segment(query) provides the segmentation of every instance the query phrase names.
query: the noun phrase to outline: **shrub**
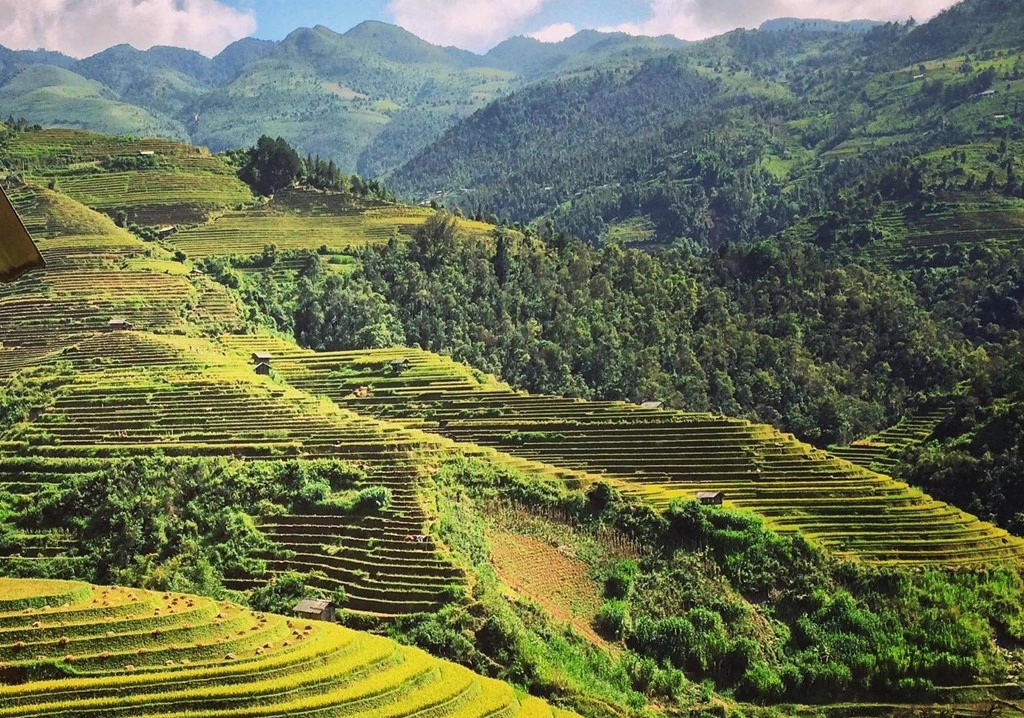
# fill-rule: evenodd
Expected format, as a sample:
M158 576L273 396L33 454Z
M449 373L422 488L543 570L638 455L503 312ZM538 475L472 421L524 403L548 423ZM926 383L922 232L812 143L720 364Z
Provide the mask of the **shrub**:
M628 604L619 600L609 600L604 602L594 619L595 628L601 635L611 640L621 640L629 630L629 621Z
M605 580L604 594L607 599L626 599L639 572L639 568L635 561L627 559L616 563L611 570Z
M372 486L359 490L353 506L354 510L360 512L378 512L389 508L392 502L392 492L389 488L381 486Z

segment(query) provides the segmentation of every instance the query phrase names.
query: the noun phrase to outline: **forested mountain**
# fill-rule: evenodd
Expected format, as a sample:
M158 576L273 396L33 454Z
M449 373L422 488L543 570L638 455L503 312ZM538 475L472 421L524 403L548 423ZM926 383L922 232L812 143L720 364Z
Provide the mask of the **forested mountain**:
M640 38L589 31L551 45L523 38L512 39L483 56L461 50L434 46L393 25L368 21L341 35L321 26L296 30L279 43L249 39L237 41L213 59L179 48L157 46L143 52L122 44L80 61L52 52L15 52L0 48L0 96L5 114L36 124L99 130L116 134L165 136L206 145L215 151L249 145L263 134L283 135L303 151L336 161L345 171L376 177L408 160L460 119L528 81L569 69L633 55L644 57L681 43L673 38ZM70 74L53 73L52 66Z
M1017 16L996 0L969 0L924 25L877 25L853 34L847 26L818 28L809 23L774 23L765 31L737 31L630 65L610 64L532 84L466 119L388 179L399 194L411 199L434 198L450 207L523 222L550 215L562 230L594 242L610 239L669 242L682 239L713 245L771 234L799 217L829 209L836 192L854 186L879 167L896 158L921 156L944 147L981 144L1019 136L1017 122L1024 94L1024 62ZM1007 168L984 163L987 152L971 152L971 164L984 178L991 168L997 179Z

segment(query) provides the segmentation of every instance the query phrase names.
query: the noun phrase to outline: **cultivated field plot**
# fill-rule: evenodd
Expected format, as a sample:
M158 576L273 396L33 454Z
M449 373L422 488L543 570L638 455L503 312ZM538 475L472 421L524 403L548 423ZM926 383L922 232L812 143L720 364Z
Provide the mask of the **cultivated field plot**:
M271 537L295 553L285 560L268 559L270 573L289 570L324 573L314 583L328 589L345 588L348 610L387 616L432 611L462 593L463 575L439 556L431 543L409 542L408 535L425 533L427 519L417 500L420 456L431 450L402 428L361 417L255 375L251 367L214 354L198 340L181 338L170 344L142 334L127 333L114 345L98 337L77 343L75 351L63 354L74 370L62 386L54 389L55 401L13 437L0 436L0 486L22 495L65 480L70 474L101 470L97 460L162 453L168 456L222 456L256 460L326 458L344 459L366 470L365 486L387 486L392 492L392 503L386 510L372 515L328 514L278 516L262 527ZM245 589L267 576L254 576L247 580L230 582L233 588ZM33 544L21 556L38 557ZM34 457L28 467L22 459Z
M698 491L724 491L727 505L755 512L780 531L797 531L840 556L877 563L965 565L1017 560L1024 555L1024 541L900 482L811 447L771 427L725 417L649 409L618 402L591 402L514 392L498 384L479 382L467 368L426 352L398 349L387 352L292 353L277 363L278 373L296 386L329 397L355 411L397 421L450 438L461 445L492 447L507 455L589 477L604 477L662 508L675 499L693 499ZM405 359L403 366L392 370L390 361Z
M606 645L605 641L593 630L592 622L601 606L602 598L599 586L588 574L587 567L569 553L532 536L496 530L489 534L492 561L498 574L505 583L520 595L542 607L555 619L568 624L596 645Z
M328 589L344 588L349 598L346 609L379 615L397 615L433 610L463 593L463 576L429 544L409 543L407 535L426 533L428 521L418 501L421 458L438 448L402 428L348 412L257 375L248 355L227 352L202 337L203 332L242 331L241 314L229 292L204 277L191 276L184 265L159 257L162 250L146 245L102 216L70 200L38 202L28 190L21 199L39 212L39 221L52 224L52 208L66 209L76 223L90 225L97 234L44 237L39 243L50 268L0 288L0 379L24 369L61 364L53 405L38 414L32 424L0 438L0 489L25 496L77 476L104 470L115 457L161 453L177 456L229 456L249 460L337 458L361 464L367 473L366 485L389 487L393 498L388 510L373 516L279 516L263 528L294 554L287 560L268 559L270 574L290 569L321 572L317 582ZM21 536L21 550L0 562L5 568L43 572L50 559L75 560L66 536ZM254 575L231 586L243 589L268 578ZM125 319L132 326L114 331L107 327L112 318Z
M109 172L61 177L59 188L61 192L90 207L106 211L125 209L130 221L145 225L166 223L172 225L193 223L205 217L200 211L232 206L252 201L251 191L242 183L230 175L212 172L157 168L137 171Z
M72 130L50 129L38 132L17 133L7 149L8 160L16 167L21 167L33 183L42 186L54 181L59 191L88 206L112 214L119 210L125 210L129 221L142 225L186 225L206 221L212 211L253 201L250 189L236 177L234 170L207 150L163 139L114 137Z
M369 208L350 208L342 199L340 207L327 206L304 212L296 207L296 201L291 199L286 212L273 208L282 206L275 201L268 208L226 213L210 223L176 233L168 241L194 259L211 256L252 255L260 254L266 245L274 244L280 249L305 249L315 251L325 246L332 253L368 245L386 243L394 236L407 239L433 214L433 210L402 205L382 205ZM485 224L460 220L460 228L466 232L485 235L493 228ZM312 199L318 196L314 193L308 193Z
M0 716L182 716L226 717L269 716L496 716L552 717L572 715L552 708L538 699L518 695L511 686L385 639L326 623L253 612L235 605L194 596L65 582L0 579L0 698ZM30 674L33 680L4 680Z
M865 438L853 442L848 446L837 446L829 447L829 451L836 456L867 468L883 472L890 472L897 462L896 455L908 446L926 441L932 434L949 412L943 408L929 411L905 418L895 425Z
M0 378L47 358L56 359L75 352L79 341L95 335L98 342L118 343L107 325L114 319L126 320L134 331L195 333L200 325L212 330L235 331L242 325L242 317L233 297L222 287L204 277L189 277L183 264L146 257L161 252L115 226L111 220L68 199L43 191L39 198L30 190L19 193L19 200L37 214L29 214L29 221L52 227L59 222L68 222L75 228L88 228L90 235L72 231L41 235L37 242L47 264L47 270L29 274L8 285L0 286ZM103 358L105 352L97 351L97 358Z
M947 205L942 211L908 216L900 212L891 211L883 214L877 219L877 223L888 237L871 246L869 250L872 254L885 258L897 259L907 254L927 250L946 245L997 242L1024 242L1024 200L988 200L964 204L956 203Z
M226 165L204 148L200 148L161 138L142 138L106 135L76 130L52 128L14 134L6 148L6 152L12 160L24 162L51 173L119 157L134 157L150 153L159 161L163 161L176 167L221 172L226 170Z

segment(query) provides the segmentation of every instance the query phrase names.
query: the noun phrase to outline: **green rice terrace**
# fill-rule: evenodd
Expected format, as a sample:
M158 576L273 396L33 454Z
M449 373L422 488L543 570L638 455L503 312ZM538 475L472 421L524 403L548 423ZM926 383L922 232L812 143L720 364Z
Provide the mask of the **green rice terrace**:
M767 425L710 413L691 413L618 401L587 401L520 391L451 358L411 347L317 353L262 328L239 294L199 269L213 264L192 259L259 255L267 245L335 253L411 235L433 210L357 200L343 193L288 189L257 205L235 210L228 195L210 198L211 215L156 241L145 241L107 216L120 206L78 183L123 174L102 166L110 156L174 157L176 173L217 176L219 159L168 144L47 131L36 147L38 175L15 183L10 197L38 242L48 268L0 287L0 381L31 398L18 421L0 425L0 513L38 506L138 464L202 459L222 469L267 475L331 464L345 475L307 505L281 496L244 506L253 553L218 576L212 595L244 601L300 575L301 588L338 601L343 620L385 631L459 611L492 628L487 580L452 524L472 490L467 479L449 496L452 466L479 464L566 490L615 488L655 522L691 510L695 498L732 510L708 510L714 521L764 523L773 538L806 547L836 566L884 577L894 567L926 578L1019 571L1024 540L884 474L894 452L931 434L943 411L919 414L853 445L824 451ZM503 684L389 641L325 623L288 619L211 598L43 579L82 577L94 547L70 530L0 526L0 575L37 578L0 580L0 715L199 715L568 716ZM632 646L601 623L616 606L571 547L491 525L480 530L561 556L565 579L546 577L563 596L583 586L590 600L586 625L588 660L599 666ZM1016 698L1016 667L995 665L960 674L939 666L934 687L969 693L991 677L996 694ZM136 207L192 207L186 194L165 186ZM512 678L538 695L561 700L581 690ZM742 605L758 636L771 633L753 599ZM720 687L743 684L736 677L686 668ZM747 695L794 698L809 682ZM473 238L490 234L486 224L459 219L459 230ZM362 495L385 497L366 511L344 502ZM169 518L185 507L168 502L154 511ZM473 666L490 675L508 675L484 661ZM460 627L461 640L489 633ZM874 697L848 690L843 699ZM1020 633L1013 618L1007 636ZM962 715L984 714L972 705Z
M834 446L829 449L832 454L862 466L883 472L892 471L897 462L897 454L907 447L927 440L946 416L947 410L940 408L904 418L896 425L854 442L847 446Z
M896 259L948 245L970 245L980 243L1019 243L1024 235L1024 201L1001 198L995 196L971 198L958 193L935 209L919 212L897 208L882 211L874 222L885 237L870 248L871 253L885 259Z
M511 686L382 638L319 621L309 621L250 611L234 604L183 594L154 592L65 581L0 579L0 716L288 716L516 716L534 718L575 715L516 692Z
M495 383L481 382L466 368L428 352L406 351L318 353L301 351L281 352L275 365L279 374L296 387L328 397L347 408L476 446L486 446L520 459L614 482L660 507L676 499L692 499L699 492L724 492L726 505L755 512L781 531L799 531L836 553L852 559L886 563L966 565L1018 559L1024 554L1024 541L899 482L816 449L770 427L720 416L688 414L615 402L592 402L526 394ZM391 362L404 360L409 364L393 368Z
M9 164L15 171L24 166L28 181L41 186L52 185L64 194L91 207L112 215L124 210L129 221L141 225L186 225L203 221L216 210L253 201L252 192L237 177L234 170L207 150L163 139L115 137L73 130L49 129L35 132L17 133L5 149Z
M169 241L189 256L197 258L238 255L246 256L259 254L268 244L283 250L318 250L324 246L331 252L374 244L385 243L394 236L407 238L433 214L432 209L384 203L354 203L349 195L308 191L281 191L267 205L244 210L227 212L210 222L176 233ZM460 219L460 229L464 232L486 236L492 228L488 224Z
M390 487L396 500L384 515L370 519L297 515L278 516L262 527L293 553L267 562L270 573L296 568L319 570L323 587L344 587L353 610L385 615L424 611L445 601L462 579L431 544L411 547L404 537L429 531L429 519L417 497L417 484L436 457L460 449L580 484L600 478L610 480L659 507L702 491L724 492L726 505L755 512L781 531L798 531L841 556L877 563L969 565L1018 559L1024 552L1024 541L901 483L808 446L768 426L712 415L693 415L614 402L588 402L516 392L436 354L404 349L317 354L271 337L239 335L242 319L227 290L167 259L102 216L44 190L23 190L14 197L31 225L62 228L39 243L51 269L0 289L0 377L49 363L70 367L55 384L53 401L0 441L0 465L7 487L23 493L78 472L97 471L107 458L149 454L234 456L255 459L338 457L366 467L368 483ZM250 353L271 352L274 377L256 376ZM351 550L334 556L325 544L350 537ZM249 587L258 577L234 579L237 588ZM112 318L128 322L117 331L107 326ZM88 234L69 233L78 221Z

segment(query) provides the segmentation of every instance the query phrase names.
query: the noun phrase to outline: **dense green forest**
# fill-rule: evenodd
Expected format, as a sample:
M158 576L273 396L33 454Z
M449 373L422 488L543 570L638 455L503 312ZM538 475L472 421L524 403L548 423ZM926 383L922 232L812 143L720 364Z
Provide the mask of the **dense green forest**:
M612 245L597 249L544 227L538 233L499 229L490 245L460 239L450 218L440 214L409 244L395 242L359 252L359 269L339 277L322 271L318 257L310 255L296 285L263 276L251 290L266 313L303 344L318 349L364 348L405 342L452 355L532 391L639 401L658 400L693 411L712 410L774 423L820 445L851 440L900 415L932 394L950 392L967 377L972 362L986 362L985 347L1005 345L1020 332L1019 302L994 300L987 281L1002 276L1008 293L1020 292L1020 249L977 248L969 262L949 264L939 284L930 269L919 278L853 258L852 252L795 240L726 246L712 251L690 246L649 252ZM962 287L956 302L940 302L941 294L951 284Z

